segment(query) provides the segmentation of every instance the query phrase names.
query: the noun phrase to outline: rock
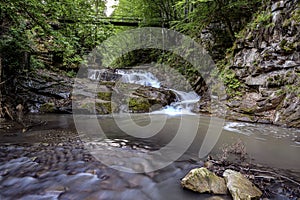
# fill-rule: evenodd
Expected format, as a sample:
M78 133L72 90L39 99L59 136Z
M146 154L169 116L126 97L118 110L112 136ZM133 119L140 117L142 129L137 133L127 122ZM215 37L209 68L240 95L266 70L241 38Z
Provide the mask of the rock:
M46 104L42 104L40 108L40 111L44 113L53 113L58 109L56 108L54 103L44 103Z
M224 177L226 181L227 187L229 190L234 200L245 200L258 199L261 197L262 193L257 187L240 173L232 170L226 170L223 174Z
M271 7L271 11L274 12L278 10L282 10L284 7L284 1L278 1L280 2L274 3Z
M71 104L71 93L73 85L73 80L66 76L46 70L38 70L25 76L18 76L15 84L16 90L16 95L14 95L14 99L16 96L16 102L25 102L23 111L26 112L27 111L36 113L40 112L49 113L70 113L72 109Z
M262 3L262 10L256 13L256 18L250 23L253 27L246 27L231 49L233 53L223 60L226 64L224 69L225 77L230 77L231 68L234 72L235 77L230 80L225 86L233 90L227 93L231 98L227 104L230 119L251 122L267 122L272 124L298 128L300 127L300 109L298 111L300 95L300 75L299 71L300 65L300 53L299 42L300 34L299 13L298 0L281 1L283 0L277 0ZM265 21L256 21L261 17L265 18Z
M136 113L139 113L150 112L151 105L147 99L145 98L140 98L132 97L128 99L128 103L129 111Z
M90 82L90 80L84 79L80 79L80 88L74 93L72 98L74 104L73 109L77 108L76 109L79 113L86 114L92 113L97 114L103 115L118 112L122 112L143 113L158 110L167 105L170 105L171 103L176 101L177 97L175 93L171 90L164 88L156 88L149 86L142 86L137 84L129 83L122 83L120 82L116 83L110 82L112 83L106 82L103 86L102 82L97 86L96 90Z
M224 200L228 198L224 198L220 196L214 196L210 197L206 200Z
M196 192L203 193L207 193L205 192L216 194L227 194L227 190L226 186L225 181L223 178L219 177L212 172L207 169L202 167L203 168L197 168L192 170L182 179L181 183L182 187L189 189Z

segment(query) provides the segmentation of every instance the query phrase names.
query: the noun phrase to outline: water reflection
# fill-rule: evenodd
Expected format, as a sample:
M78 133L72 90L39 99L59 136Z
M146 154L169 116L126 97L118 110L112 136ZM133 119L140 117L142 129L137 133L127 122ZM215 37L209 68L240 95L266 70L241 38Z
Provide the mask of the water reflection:
M71 115L36 115L31 117L41 120L47 120L48 124L42 127L36 127L21 137L23 142L26 141L26 145L14 145L10 143L19 143L19 137L12 138L1 135L0 158L0 199L100 199L200 199L211 199L211 195L200 195L184 190L180 186L180 180L190 169L201 166L203 164L198 157L198 152L208 128L210 117L202 116L197 116L199 120L199 127L196 137L184 156L168 166L155 172L143 174L133 174L121 172L109 168L93 158L78 139L74 136L67 135L66 131L76 132ZM227 122L217 143L212 152L213 157L220 153L220 148L225 144L232 144L238 139L242 139L251 162L263 164L272 168L282 168L281 173L296 180L300 180L299 145L294 139L299 136L299 130L266 125L231 122ZM192 118L188 116L169 116L166 124L159 134L149 138L138 138L127 135L118 128L112 116L99 116L98 121L108 138L90 142L101 147L108 158L121 161L119 152L127 153L128 158L134 158L137 162L137 167L143 167L153 164L142 155L160 148L169 142L175 136L181 117ZM138 124L146 126L149 122L149 116L142 114L132 115L133 120ZM55 137L60 136L57 142L51 143L40 142L47 137ZM221 197L225 199L230 199L229 195ZM41 138L33 138L37 133ZM120 167L125 164L120 162Z

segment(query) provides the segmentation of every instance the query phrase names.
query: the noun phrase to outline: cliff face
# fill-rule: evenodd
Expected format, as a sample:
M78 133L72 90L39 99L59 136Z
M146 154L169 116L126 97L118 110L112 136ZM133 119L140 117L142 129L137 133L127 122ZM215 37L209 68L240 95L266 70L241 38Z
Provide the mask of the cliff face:
M227 81L228 90L231 97L227 103L229 110L228 114L230 118L243 121L269 123L293 127L300 127L300 12L298 0L279 0L266 3L253 19L240 34L232 49L230 54L226 57L222 67L225 79L229 77L233 81Z

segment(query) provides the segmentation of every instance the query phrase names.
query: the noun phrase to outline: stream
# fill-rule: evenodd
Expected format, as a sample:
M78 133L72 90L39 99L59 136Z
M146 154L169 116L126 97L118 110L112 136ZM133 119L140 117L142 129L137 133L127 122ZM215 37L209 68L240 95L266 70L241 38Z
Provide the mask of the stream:
M211 123L211 118L207 116L196 114L191 111L191 106L201 99L196 93L187 91L173 90L177 96L177 101L157 111L149 113L127 115L123 113L116 113L109 115L85 116L77 119L76 123L86 124L84 131L77 131L73 116L60 114L31 115L27 117L33 121L41 121L46 122L41 126L33 127L23 134L21 130L12 128L0 136L0 199L8 200L71 199L89 200L98 199L213 199L217 198L208 194L199 194L181 189L180 181L191 169L203 166L204 159L200 159L198 154L208 128L215 134L219 129L219 124ZM252 163L299 182L300 178L300 163L299 159L300 149L300 130L261 124L254 124L226 121L209 155L215 158L222 157L222 147L241 141L245 147L247 162ZM197 120L197 128L191 142L180 157L166 166L154 171L145 170L154 165L154 162L146 156L164 147L175 137L182 121L193 124ZM155 87L161 87L160 82L153 75L142 72L129 72L120 71L116 73L122 74L122 82L131 83ZM82 135L93 129L89 126L91 119L96 120L107 137L87 142ZM166 121L161 129L151 137L135 137L126 133L138 132L135 126L125 126L126 130L119 128L121 123L127 125L129 121L133 121L142 128L140 134L151 131L155 127L160 127L162 121ZM275 183L271 186L275 193L271 199L289 199L289 193L279 185ZM121 169L134 162L134 168L148 171L144 173L129 173ZM96 157L92 149L86 147L91 144L97 146L97 152L100 157ZM98 80L99 74L89 72L89 79ZM220 199L231 199L230 195L222 195ZM183 137L182 141L190 137ZM214 122L219 121L215 117ZM96 136L99 132L93 132ZM290 187L298 187L294 184ZM190 134L187 130L186 136Z
M202 195L181 189L180 180L190 169L204 165L197 155L203 132L207 129L209 117L199 115L200 125L195 141L183 156L163 169L148 173L135 174L118 171L107 166L96 159L87 151L75 130L73 119L71 115L31 115L32 120L42 120L47 121L46 126L36 127L24 134L20 133L16 135L1 135L0 172L0 199L138 199L209 199L213 197L207 194ZM251 162L269 167L282 175L287 176L300 182L300 164L299 159L300 143L296 141L300 131L295 129L289 129L268 125L226 122L220 137L210 155L215 156L221 153L220 147L225 144L230 144L241 138L244 144ZM164 128L158 136L142 140L124 135L117 127L112 116L98 116L99 122L107 134L107 138L101 142L109 154L105 159L110 159L114 162L120 159L117 153L121 151L131 159L140 152L146 153L161 147L173 135L180 120L180 116L170 116ZM149 121L147 114L135 114L140 123ZM138 156L141 165L147 165L148 161ZM288 199L288 197L280 195L280 190L275 199ZM230 199L230 196L222 196L223 199Z

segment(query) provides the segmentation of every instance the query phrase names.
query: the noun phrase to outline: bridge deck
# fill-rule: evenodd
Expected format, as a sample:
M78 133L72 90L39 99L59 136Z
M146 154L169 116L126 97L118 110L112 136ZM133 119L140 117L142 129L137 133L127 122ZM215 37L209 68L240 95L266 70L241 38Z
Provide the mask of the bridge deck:
M131 26L138 27L143 21L143 19L142 18L132 17L102 17L92 18L92 17L89 19L60 19L59 22L64 23L78 23L97 24L112 24L116 26ZM160 21L162 20L157 20L157 23L162 24L166 22Z

